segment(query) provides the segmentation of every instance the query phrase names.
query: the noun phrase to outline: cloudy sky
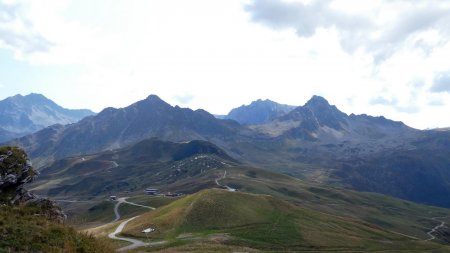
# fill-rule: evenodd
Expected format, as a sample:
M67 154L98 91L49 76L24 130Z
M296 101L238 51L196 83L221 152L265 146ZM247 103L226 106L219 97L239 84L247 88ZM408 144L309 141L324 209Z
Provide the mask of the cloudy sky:
M381 115L404 122L417 128L450 127L450 1L380 0L365 1L355 0L161 0L54 0L24 1L0 0L0 99L16 94L41 93L67 108L88 108L98 111L106 107L123 107L154 93L171 104L195 109L202 108L216 114L225 114L232 108L260 98L295 105L302 105L314 94L323 96L346 113Z

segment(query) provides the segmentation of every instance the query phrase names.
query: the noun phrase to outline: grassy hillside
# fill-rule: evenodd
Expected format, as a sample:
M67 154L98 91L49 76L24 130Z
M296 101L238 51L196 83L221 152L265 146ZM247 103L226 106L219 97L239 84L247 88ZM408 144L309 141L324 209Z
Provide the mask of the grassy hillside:
M139 165L139 161L135 162L133 166L120 165L111 172L107 172L100 167L93 166L79 172L71 174L62 169L60 176L73 178L67 180L68 186L61 182L58 188L68 190L63 193L75 195L67 198L76 199L84 195L91 196L104 187L103 183L110 185L118 184L126 186L122 179L140 186L134 191L127 193L128 188L120 189L105 193L105 195L114 194L121 196L131 196L141 191L145 186L149 186L153 182L163 191L195 192L199 190L217 187L215 180L221 177L227 170L227 177L221 180L221 184L226 184L241 191L269 195L286 200L296 205L326 213L361 220L378 226L390 231L404 234L422 239L430 238L427 234L434 226L439 225L440 221L432 218L450 216L450 210L422 205L373 193L365 193L347 190L341 188L325 187L288 176L260 169L237 165L225 166L218 161L228 161L217 158L205 157L196 160L195 156L176 162L176 165L161 167L143 164ZM75 226L84 228L106 223L113 219L112 204L104 204L97 207L80 203L69 203L64 209L68 212L69 218ZM164 204L145 196L130 200L139 203L158 206ZM103 181L97 181L89 187L83 186L87 178L96 179L92 175L106 175ZM174 174L180 164L183 173ZM82 164L91 161L87 156ZM72 187L71 183L78 185L80 189ZM159 177L166 179L156 183ZM126 175L130 175L130 178L121 179ZM59 180L55 174L54 179ZM441 235L439 239L444 239Z
M114 208L115 203L108 200L99 199L83 202L58 202L59 206L63 209L67 216L67 220L66 223L71 225L78 229L82 228L98 226L111 222L115 219Z
M88 235L78 233L73 229L62 224L65 220L65 215L55 203L47 199L40 198L25 190L26 184L34 179L32 178L38 174L31 165L27 158L27 154L21 149L13 147L0 147L0 252L71 252L78 252L82 253L87 252L111 252L111 249L103 243Z
M427 232L440 223L432 218L438 217L450 217L450 210L448 209L423 205L374 193L367 193L348 190L340 188L325 187L304 182L295 178L254 168L239 167L241 168L227 168L227 178L221 182L241 191L266 194L287 200L296 205L313 209L322 212L335 215L357 219L382 227L384 229L399 233L405 234L422 239L429 239Z
M174 191L187 188L198 183L207 184L204 182L212 182L227 172L226 178L221 180L221 183L244 192L265 194L286 200L293 204L326 213L361 220L381 227L390 231L404 234L421 239L429 239L427 233L441 222L432 218L439 217L450 217L450 209L441 208L423 205L374 193L359 192L340 188L326 187L294 178L289 176L251 167L237 166L224 169L209 171L197 177L178 181L168 186L169 190ZM440 238L446 240L441 234Z
M205 190L176 201L153 212L148 213L132 221L125 229L124 234L128 236L143 237L141 231L143 227L151 227L156 229L156 233L150 234L153 240L169 240L173 245L200 240L206 242L210 240L215 242L219 241L224 245L244 246L257 249L272 250L326 250L343 251L360 250L369 251L393 249L398 250L420 251L429 250L450 250L439 244L423 242L383 230L375 226L349 218L342 218L299 207L270 196L244 193L236 193L216 189L214 190Z
M110 200L98 199L93 200L76 202L59 202L59 207L63 208L68 217L66 222L78 229L87 229L100 226L109 223L115 219L114 208L116 202ZM134 203L145 205L145 206L158 207L169 204L169 203L174 201L178 198L153 197L146 195L138 195L136 196L127 198L127 201ZM148 211L149 209L131 205L126 203L122 203L119 208L119 211L123 219L130 218L139 215Z
M0 208L0 252L33 252L58 253L62 252L71 253L79 252L82 253L87 252L108 253L113 251L105 242L94 238L86 234L77 233L74 229L47 219L41 215L42 211L38 208L31 206L10 206L2 205Z
M80 197L93 198L97 196L104 196L115 195L121 192L130 191L141 191L148 187L155 187L162 188L177 181L196 176L213 169L222 168L227 164L235 164L234 160L213 144L202 141L192 141L188 143L175 143L149 139L124 149L105 152L88 156L74 157L64 159L56 162L51 166L43 169L40 176L32 186L33 190L41 194L54 197ZM197 191L203 187L198 185L189 191Z
M164 197L156 196L140 195L136 195L138 196L131 197L127 199L128 201L139 204L156 208L167 205L168 204L180 198L178 197Z
M68 158L57 162L53 165L43 170L40 179L33 187L41 193L71 199L98 200L108 195L129 196L140 194L145 187L156 187L163 191L194 193L203 189L218 188L215 180L220 178L227 172L226 178L220 180L222 184L246 192L269 195L288 201L292 204L329 214L363 221L380 227L386 230L422 239L431 238L427 233L443 221L435 217L450 217L450 210L422 205L373 193L364 193L338 188L321 186L320 183L306 182L289 176L260 169L244 166L232 160L215 146L204 142L194 142L181 144L166 142L150 139L125 149L105 152L89 156ZM68 203L65 209L74 225L85 228L106 223L113 220L112 203L94 204L81 203ZM152 206L159 206L167 203L160 203L147 197L137 197L134 201ZM128 215L138 214L145 210L133 207L124 207ZM438 240L442 242L448 241L445 237L446 230L441 228ZM316 178L327 177L319 172Z

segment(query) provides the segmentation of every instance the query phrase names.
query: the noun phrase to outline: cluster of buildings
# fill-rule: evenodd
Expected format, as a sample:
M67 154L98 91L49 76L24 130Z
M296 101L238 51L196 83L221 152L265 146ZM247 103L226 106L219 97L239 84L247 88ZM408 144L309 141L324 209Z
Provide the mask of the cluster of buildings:
M147 188L143 191L148 195L151 195L156 196L156 195L168 197L178 197L183 195L182 193L178 192L173 193L171 192L164 193L160 193L158 189L154 188Z
M144 191L147 195L154 196L174 197L184 196L183 195L185 194L178 192L172 192L160 193L158 189L154 188L146 188ZM109 198L110 200L115 201L118 199L116 195L111 195Z

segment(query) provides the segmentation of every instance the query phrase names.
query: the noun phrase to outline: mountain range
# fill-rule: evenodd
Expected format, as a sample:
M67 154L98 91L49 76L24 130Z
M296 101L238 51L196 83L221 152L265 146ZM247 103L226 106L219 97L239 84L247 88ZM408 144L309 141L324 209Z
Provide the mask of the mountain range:
M151 137L157 137L161 139L179 142L194 140L215 140L214 143L226 143L240 135L251 135L252 131L231 120L217 120L214 116L203 110L193 110L186 108L174 107L165 102L155 95L151 95L147 98L124 108L117 109L113 108L106 108L95 116L85 118L77 123L68 125L54 125L38 132L15 140L11 143L26 148L31 157L35 158L36 166L50 162L54 160L74 155L82 155L120 148Z
M450 192L450 174L447 169L450 164L450 132L441 130L420 131L407 126L401 122L393 121L385 118L342 113L336 106L331 105L322 97L314 96L305 104L261 124L243 125L234 120L218 119L204 110L195 110L171 106L155 95L151 95L146 99L121 109L109 108L105 109L97 115L83 119L77 123L68 125L54 125L32 134L9 142L9 144L21 146L31 155L36 166L43 167L51 165L55 161L71 156L79 156L119 149L149 138L155 137L165 141L183 142L195 140L209 141L225 151L234 159L244 163L282 173L324 185L331 185L364 191L373 191L422 203L450 207L450 200L446 197Z
M0 142L4 142L8 140L26 135L37 131L54 124L67 124L74 123L87 116L94 115L92 111L85 109L75 110L65 109L42 95L33 93L25 96L18 95L4 99L5 100L0 101Z

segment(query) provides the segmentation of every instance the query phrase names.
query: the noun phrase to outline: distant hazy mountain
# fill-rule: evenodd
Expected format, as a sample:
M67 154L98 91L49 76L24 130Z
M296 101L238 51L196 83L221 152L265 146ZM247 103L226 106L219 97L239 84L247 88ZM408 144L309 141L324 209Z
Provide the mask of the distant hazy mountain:
M65 126L56 125L16 140L12 143L25 148L33 158L39 158L50 162L54 158L61 158L69 156L93 153L109 149L115 149L129 145L147 138L156 137L166 140L177 141L204 140L214 139L218 143L222 143L236 135L250 131L233 121L227 120L219 120L204 110L193 110L170 105L154 95L150 95L147 99L135 103L125 108L118 109L112 108L107 108L95 116L86 118L77 123Z
M243 105L237 108L231 110L228 115L223 116L221 115L217 118L231 119L245 125L252 125L266 123L291 111L296 107L294 106L280 104L270 100L263 100L259 99L261 100L254 101L249 105Z
M32 133L54 124L68 124L76 122L85 117L94 114L91 110L72 110L63 108L40 94L30 94L26 96L18 95L0 101L0 143L10 139Z
M6 130L0 127L0 142L1 142L13 139L14 138L19 136L17 134Z

